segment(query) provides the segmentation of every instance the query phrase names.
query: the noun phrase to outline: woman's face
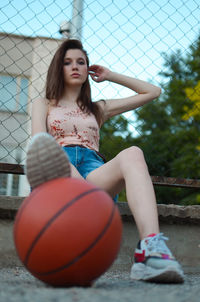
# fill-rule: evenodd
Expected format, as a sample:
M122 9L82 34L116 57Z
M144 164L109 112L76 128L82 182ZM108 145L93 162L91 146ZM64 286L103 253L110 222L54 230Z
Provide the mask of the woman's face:
M64 75L64 80L66 85L79 86L83 84L86 80L88 76L88 68L85 55L81 50L77 49L69 49L66 53L64 57L64 65L63 69Z

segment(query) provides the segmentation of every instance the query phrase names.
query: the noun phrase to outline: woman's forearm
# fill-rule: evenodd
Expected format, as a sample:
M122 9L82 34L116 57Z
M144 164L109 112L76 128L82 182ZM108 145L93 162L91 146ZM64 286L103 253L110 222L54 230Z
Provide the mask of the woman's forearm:
M155 98L159 96L161 92L161 89L158 87L145 81L144 81L134 78L127 76L114 72L110 71L106 76L106 80L107 80L111 82L116 83L123 86L128 88L136 92L136 93L143 94L149 93L155 95Z

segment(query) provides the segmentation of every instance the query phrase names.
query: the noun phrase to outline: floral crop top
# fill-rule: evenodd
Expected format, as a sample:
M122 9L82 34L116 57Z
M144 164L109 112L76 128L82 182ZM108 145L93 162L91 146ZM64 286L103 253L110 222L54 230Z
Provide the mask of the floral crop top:
M48 133L52 135L61 146L65 146L73 144L77 145L81 145L93 150L98 151L99 149L99 126L94 115L90 112L89 114L84 112L79 108L77 104L72 107L70 105L65 107L58 106L50 106L47 117L47 125Z

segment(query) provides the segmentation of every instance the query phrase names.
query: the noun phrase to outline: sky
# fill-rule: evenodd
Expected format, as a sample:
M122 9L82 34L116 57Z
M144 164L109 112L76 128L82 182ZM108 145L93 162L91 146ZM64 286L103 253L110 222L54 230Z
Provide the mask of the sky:
M87 0L83 0L82 23L82 41L89 55L91 64L100 64L106 66L114 71L119 72L158 84L163 80L158 73L163 69L163 58L162 53L166 53L169 55L179 49L181 50L183 55L187 55L190 46L195 40L200 32L200 0ZM59 27L61 22L65 20L71 20L73 13L73 1L65 0L0 0L0 32L4 32L29 36L42 36L56 38L60 39ZM125 88L116 89L116 85L105 83L98 84L93 83L92 88L94 100L102 97L111 98L129 95L130 91Z

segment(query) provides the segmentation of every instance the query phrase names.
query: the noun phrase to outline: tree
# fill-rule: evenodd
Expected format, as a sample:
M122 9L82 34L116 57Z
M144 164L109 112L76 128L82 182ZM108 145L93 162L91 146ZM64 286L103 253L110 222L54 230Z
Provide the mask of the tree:
M119 152L126 148L130 147L132 145L133 139L132 134L128 127L129 127L129 123L127 119L122 115L118 116L116 116L111 119L110 119L103 125L101 129L100 146L100 152L105 155L106 159L109 160L116 156Z
M185 91L187 97L192 103L192 108L187 106L184 106L185 113L183 117L184 120L188 120L191 118L193 118L199 121L200 119L200 81L198 81L197 85L193 88L186 88Z
M200 35L195 42L190 46L188 54L185 58L179 49L172 55L163 54L165 61L164 66L166 70L160 73L165 79L165 84L162 84L163 92L161 98L146 105L136 111L140 127L139 130L142 134L138 139L138 143L144 151L151 175L159 175L186 178L200 178L199 127L200 129L199 93L200 67ZM169 203L181 203L186 204L191 203L199 203L199 197L196 191L191 189L184 190L180 189L158 188L157 191L159 202Z

